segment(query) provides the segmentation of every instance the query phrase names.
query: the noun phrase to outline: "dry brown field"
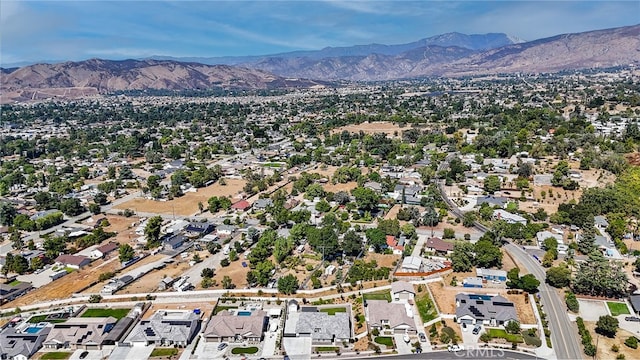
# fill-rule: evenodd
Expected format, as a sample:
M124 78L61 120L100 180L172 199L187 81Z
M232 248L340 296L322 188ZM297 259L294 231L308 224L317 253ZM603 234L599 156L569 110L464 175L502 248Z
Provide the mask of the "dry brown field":
M384 133L391 137L394 137L394 133L397 133L398 138L401 135L402 131L410 129L410 127L401 127L396 124L389 122L366 122L359 124L352 124L337 128L331 131L331 134L340 133L345 130L350 133L358 133L362 131L366 134Z
M198 203L201 202L206 207L209 198L213 196L233 197L241 192L246 182L244 179L225 179L227 185L222 185L218 182L207 187L201 188L196 192L188 192L183 196L176 199L165 201L158 201L141 198L137 198L127 202L120 204L115 208L124 210L128 208L137 212L151 212L168 215L173 214L184 216L190 216L199 212ZM232 203L238 201L238 199L232 199Z
M603 335L599 335L595 332L596 322L585 322L585 326L589 331L593 339L593 343L597 346L597 359L615 359L620 354L624 354L626 359L633 360L640 358L640 350L631 348L624 345L624 341L630 336L634 336L638 337L638 334L634 334L628 331L619 328L614 338L609 338ZM613 345L617 345L619 348L619 352L617 353L611 350Z

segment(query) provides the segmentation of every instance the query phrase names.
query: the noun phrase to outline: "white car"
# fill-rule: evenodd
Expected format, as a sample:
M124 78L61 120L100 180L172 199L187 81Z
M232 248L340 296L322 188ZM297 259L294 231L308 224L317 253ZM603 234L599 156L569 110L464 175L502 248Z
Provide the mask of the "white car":
M454 344L449 346L448 349L449 352L453 352L462 351L463 349L464 348L460 345Z
M403 342L409 343L411 341L409 336L408 335L404 335L403 340L405 341Z

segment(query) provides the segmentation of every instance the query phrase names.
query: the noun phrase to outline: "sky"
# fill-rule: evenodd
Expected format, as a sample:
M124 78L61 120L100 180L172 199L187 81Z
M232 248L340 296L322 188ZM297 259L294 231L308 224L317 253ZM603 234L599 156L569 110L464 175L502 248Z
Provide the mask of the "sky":
M425 0L421 1L385 0L354 1L336 0L189 1L163 1L157 0L135 1L114 0L106 1L82 0L69 1L49 0L1 0L0 5L0 65L95 58L114 59L141 58L157 55L180 57L204 57L262 55L301 50L315 50L324 48L375 43L399 44L449 32L472 34L500 32L528 41L560 34L640 24L640 0L608 1L547 0L523 1L485 1Z

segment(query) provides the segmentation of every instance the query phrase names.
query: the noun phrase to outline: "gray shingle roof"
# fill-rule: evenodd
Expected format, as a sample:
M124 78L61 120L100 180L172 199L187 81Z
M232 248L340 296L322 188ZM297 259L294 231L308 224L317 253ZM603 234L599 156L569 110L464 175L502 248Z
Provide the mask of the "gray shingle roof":
M313 312L302 311L299 315L298 321L296 325L296 333L301 334L311 334L312 340L334 340L335 338L342 339L347 339L351 337L350 318L350 314L343 312L338 312L333 315L329 315L328 313L315 311Z
M518 319L514 304L507 299L499 295L495 296L486 295L468 294L456 294L456 316L459 318L465 316L469 316L479 321L494 319L501 322Z

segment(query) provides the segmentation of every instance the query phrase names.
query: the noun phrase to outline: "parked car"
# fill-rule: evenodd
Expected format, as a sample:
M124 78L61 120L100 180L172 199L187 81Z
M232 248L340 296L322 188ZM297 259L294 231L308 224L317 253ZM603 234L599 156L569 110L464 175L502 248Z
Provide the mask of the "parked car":
M419 339L421 342L425 342L427 341L426 336L426 334L421 332L422 333L417 334L419 335Z
M472 332L474 335L478 335L480 333L481 329L481 325L476 325L473 330Z
M624 320L628 321L635 322L640 322L640 317L628 316L624 318L626 319Z
M461 326L463 331L468 331L468 327L467 324L463 322Z
M218 350L219 351L220 351L224 349L228 346L228 344L223 342L224 343L220 343L217 348Z
M408 335L404 335L403 340L407 343L409 343L411 341L409 336Z
M88 351L84 351L80 354L79 359L85 359L88 355L89 354Z
M454 344L449 346L448 349L449 352L453 352L462 351L463 349L464 348L460 345Z

